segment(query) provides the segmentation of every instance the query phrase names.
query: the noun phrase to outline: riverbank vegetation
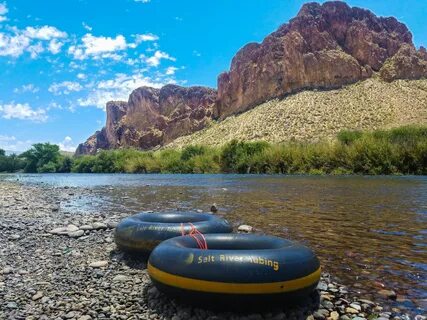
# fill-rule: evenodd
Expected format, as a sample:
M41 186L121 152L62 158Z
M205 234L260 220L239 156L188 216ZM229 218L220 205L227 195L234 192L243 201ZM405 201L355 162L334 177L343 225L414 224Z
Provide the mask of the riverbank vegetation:
M384 175L404 174L427 175L427 127L408 126L387 130L378 130L370 132L352 131L341 131L335 140L313 143L291 142L275 145L264 142L243 142L234 140L222 147L188 146L181 150L169 149L154 151L142 151L131 149L105 150L97 154L72 158L61 156L58 149L51 145L39 144L20 156L10 156L0 155L0 171L51 172L112 173L225 173L308 174L347 174ZM4 158L18 162L15 166L1 167Z

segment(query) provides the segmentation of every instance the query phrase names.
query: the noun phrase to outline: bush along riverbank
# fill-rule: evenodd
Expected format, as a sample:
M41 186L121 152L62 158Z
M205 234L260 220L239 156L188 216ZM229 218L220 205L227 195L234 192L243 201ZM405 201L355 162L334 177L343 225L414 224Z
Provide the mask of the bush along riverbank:
M292 142L276 145L261 141L253 142L232 141L222 147L188 146L182 149L164 149L156 151L142 151L131 149L106 150L93 155L70 158L60 155L59 148L53 150L55 146L47 144L38 144L20 156L10 156L0 155L0 171L51 172L108 173L243 173L266 174L326 174L401 175L427 175L427 126L407 126L388 130L378 130L370 132L352 131L341 131L335 140L314 143Z
M118 250L113 241L114 229L118 222L129 214L122 211L113 214L97 213L98 208L92 207L88 210L73 210L71 204L83 197L100 197L100 190L74 187L54 187L43 184L27 185L16 182L0 182L0 205L3 209L0 218L0 251L2 255L0 262L0 319L71 319L78 320L107 319L200 320L205 319L262 320L273 319L332 320L410 320L412 315L417 320L425 320L425 316L407 314L396 308L367 299L350 288L336 282L332 276L324 272L317 289L310 297L295 305L285 306L269 310L237 313L192 307L167 298L154 287L147 273L145 260L129 256ZM394 293L390 291L387 295L392 298Z
M427 127L403 127L389 130L379 130L371 132L349 131L344 131L340 133L335 141L326 141L315 143L290 142L286 144L274 145L263 142L247 142L233 141L222 147L215 148L203 146L188 146L182 150L166 149L153 152L145 152L134 150L122 150L102 151L94 156L83 156L75 159L72 168L72 172L100 172L107 173L116 172L139 173L236 173L299 174L356 174L377 175L404 174L423 175L427 174Z

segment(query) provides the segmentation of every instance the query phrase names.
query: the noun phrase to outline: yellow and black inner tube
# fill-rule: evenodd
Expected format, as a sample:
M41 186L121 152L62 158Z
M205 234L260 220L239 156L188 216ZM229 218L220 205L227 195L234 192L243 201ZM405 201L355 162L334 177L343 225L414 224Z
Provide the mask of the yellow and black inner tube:
M208 250L201 250L193 238L189 236L179 237L165 241L155 248L150 256L148 264L148 271L151 278L156 287L165 293L177 297L184 298L190 302L214 304L234 304L238 302L263 303L273 303L282 302L309 295L318 284L321 272L319 260L310 249L300 244L274 236L239 234L205 234Z
M115 240L116 244L121 251L149 254L159 243L167 239L182 235L182 233L187 234L195 228L202 233L227 233L232 232L232 227L226 220L211 214L175 211L177 212L149 213L140 213L124 219L120 222L115 231Z

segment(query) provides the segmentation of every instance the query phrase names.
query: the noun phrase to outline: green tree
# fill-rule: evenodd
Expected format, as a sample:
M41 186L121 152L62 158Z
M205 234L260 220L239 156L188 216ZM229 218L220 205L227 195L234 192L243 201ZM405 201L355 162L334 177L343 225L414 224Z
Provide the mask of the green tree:
M52 168L52 164L58 165L60 157L59 146L48 143L38 143L31 146L33 147L20 156L26 160L26 165L23 171L31 173L40 172L48 169L51 170ZM44 166L49 165L46 167Z

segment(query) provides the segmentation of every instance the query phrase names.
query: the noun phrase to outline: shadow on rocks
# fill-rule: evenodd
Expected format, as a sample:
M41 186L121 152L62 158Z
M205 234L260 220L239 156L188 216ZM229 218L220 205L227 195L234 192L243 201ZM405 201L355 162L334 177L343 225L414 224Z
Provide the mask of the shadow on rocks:
M238 304L230 299L231 303L218 305L213 302L196 306L190 305L180 298L176 299L171 298L158 291L151 282L146 282L143 287L142 299L147 306L151 315L158 315L163 319L172 320L195 319L254 319L305 319L319 308L320 302L318 291L314 291L310 296L298 301L290 301L285 304L283 302L280 306L269 304L258 305L254 304Z
M143 270L147 268L148 255L146 255L138 253L129 253L121 251L116 249L110 252L110 259L113 261L121 262L128 266L129 268Z

